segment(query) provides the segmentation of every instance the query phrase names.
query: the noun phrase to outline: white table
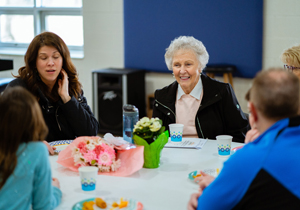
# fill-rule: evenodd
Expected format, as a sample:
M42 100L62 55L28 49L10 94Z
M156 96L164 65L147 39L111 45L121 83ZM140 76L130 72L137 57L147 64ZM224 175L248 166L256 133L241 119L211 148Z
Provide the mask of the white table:
M98 175L97 180L96 190L91 192L86 192L82 191L78 172L74 172L56 163L58 156L50 156L50 160L52 171L52 176L59 179L63 195L62 202L56 209L72 209L73 204L86 199L96 197L121 197L134 199L143 203L145 210L182 210L186 208L191 194L198 191L198 185L188 179L188 174L193 171L208 168L222 168L224 162L227 158L218 157L217 150L216 140L208 140L202 149L198 150L194 149L182 149L164 148L162 152L161 163L160 167L156 169L147 169L143 168L130 176L126 177L119 177ZM232 142L232 148L239 146L244 144Z

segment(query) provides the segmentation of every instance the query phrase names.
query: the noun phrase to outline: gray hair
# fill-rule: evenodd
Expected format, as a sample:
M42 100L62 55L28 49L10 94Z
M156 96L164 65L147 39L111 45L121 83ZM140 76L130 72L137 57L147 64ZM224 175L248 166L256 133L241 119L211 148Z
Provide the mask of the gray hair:
M198 60L200 64L201 69L204 69L209 59L209 55L205 47L202 42L198 40L191 36L181 36L179 37L174 39L166 50L165 57L165 62L169 70L172 70L172 65L173 57L176 52L181 49L193 50L195 53Z

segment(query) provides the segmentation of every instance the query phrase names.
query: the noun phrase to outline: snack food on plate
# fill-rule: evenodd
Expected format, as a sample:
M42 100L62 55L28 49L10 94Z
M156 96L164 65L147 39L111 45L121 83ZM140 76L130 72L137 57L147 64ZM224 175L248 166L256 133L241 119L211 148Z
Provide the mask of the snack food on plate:
M198 177L203 175L201 174L196 174L198 175L193 175L193 179L194 178Z
M127 207L128 203L128 201L124 201L122 197L120 200L119 208L121 208L119 209Z
M94 210L93 205L96 203L93 201L88 201L83 203L83 207L82 210Z
M105 209L107 206L106 202L101 198L96 198L95 201L97 206L102 209Z
M133 210L141 210L143 209L143 205L141 202L137 202L133 200L129 199L124 199L122 196L120 199L114 198L103 198L98 197L90 199L89 199L81 204L80 208L76 208L76 210L78 209L87 210L95 210L99 209L112 210L120 210L124 209L124 210L129 208ZM80 205L80 203L79 203L75 205Z
M115 207L119 207L118 203L117 202L113 202L112 205L112 207L117 208Z

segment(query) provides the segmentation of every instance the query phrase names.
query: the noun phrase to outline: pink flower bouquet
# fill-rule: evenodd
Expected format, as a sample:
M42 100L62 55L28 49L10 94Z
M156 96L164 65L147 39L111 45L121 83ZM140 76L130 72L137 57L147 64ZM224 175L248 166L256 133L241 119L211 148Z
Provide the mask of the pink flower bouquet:
M66 149L60 152L58 158L57 162L62 165L74 171L78 171L78 168L82 166L96 166L99 170L98 174L117 176L127 176L137 171L142 168L143 164L143 147L137 146L137 147L128 145L127 144L125 148L119 145L117 146L113 144L109 143L103 139L99 137L79 137L74 140Z
M99 138L89 138L88 137L86 141L81 141L77 146L72 149L72 154L74 158L74 164L79 167L82 166L93 166L98 167L100 172L105 172L116 171L121 165L121 161L120 159L116 160L116 153L114 149L114 145L110 144L109 144L99 137Z

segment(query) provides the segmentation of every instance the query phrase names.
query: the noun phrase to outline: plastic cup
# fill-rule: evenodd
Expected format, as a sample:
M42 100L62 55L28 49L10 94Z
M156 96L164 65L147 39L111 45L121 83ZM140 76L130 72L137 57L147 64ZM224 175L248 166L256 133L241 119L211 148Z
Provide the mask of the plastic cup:
M232 139L234 137L227 135L218 135L220 136L216 136L217 141L218 151L219 156L223 157L230 156L231 149L231 145Z
M96 179L98 172L98 168L94 166L83 166L78 169L79 171L81 183L82 189L84 191L91 191L95 190L96 186Z
M183 124L179 124L173 123L175 124L169 124L169 130L172 143L173 142L181 142L182 140L183 129L184 125Z

